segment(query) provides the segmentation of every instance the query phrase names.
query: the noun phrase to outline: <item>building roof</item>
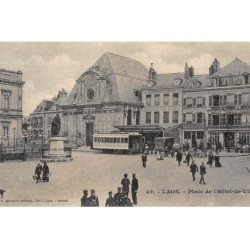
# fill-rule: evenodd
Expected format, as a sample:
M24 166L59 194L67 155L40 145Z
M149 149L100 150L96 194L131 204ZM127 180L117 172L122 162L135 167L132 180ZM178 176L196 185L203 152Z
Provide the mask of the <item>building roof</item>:
M177 73L159 74L157 75L156 82L157 82L156 85L157 86L167 87L180 86L186 81L184 78L184 72L177 72Z
M238 58L236 57L232 62L228 64L224 67L220 69L220 70L216 72L211 76L209 77L223 77L231 75L243 75L241 74L246 73L250 74L250 65L244 62Z
M17 72L4 69L0 69L0 80L10 82L19 83L23 83L22 78L22 73L21 71L17 71Z
M210 79L208 74L203 74L205 75L195 75L191 78L188 79L185 83L185 89L190 89L205 88L210 86L211 84L211 79ZM198 82L201 84L194 84Z
M142 63L136 60L122 56L107 52L106 52L86 71L78 78L78 81L90 70L97 72L100 76L105 77L108 79L112 86L112 98L104 98L103 102L117 102L138 103L137 97L133 95L133 90L141 88L145 84L147 83L148 70L144 66ZM67 104L75 104L74 95L77 91L77 82L68 96Z
M39 104L31 114L39 112L47 111L51 109L51 108L55 102L56 101L50 100L44 100L46 99L42 100ZM42 108L40 111L40 107Z

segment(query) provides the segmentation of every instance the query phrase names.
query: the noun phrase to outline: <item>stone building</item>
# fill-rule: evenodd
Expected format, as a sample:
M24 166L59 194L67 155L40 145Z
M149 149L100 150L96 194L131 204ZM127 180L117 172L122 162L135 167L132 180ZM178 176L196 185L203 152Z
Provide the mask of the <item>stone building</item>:
M61 119L61 135L67 137L70 141L85 145L90 146L92 142L92 136L94 132L109 132L115 130L117 126L131 125L140 123L141 116L140 111L141 107L140 94L140 89L143 84L147 83L147 69L138 61L128 58L110 53L105 53L87 70L77 79L75 85L68 95L65 91L59 93L57 97L50 101L43 101L31 115L31 124L32 136L38 137L43 133L46 137L50 137L50 125L53 118L58 113ZM36 126L33 124L39 124Z
M209 68L209 75L190 76L183 89L183 138L191 143L192 147L202 141L205 143L210 142L214 147L219 141L223 147L228 148L237 146L243 143L250 144L250 115L249 111L250 105L250 85L249 83L250 65L237 58L224 67L220 69L220 63L216 58Z
M11 147L15 147L17 143L22 137L22 101L23 87L24 83L22 79L22 71L13 71L2 69L0 69L0 86L1 96L0 119L0 127L1 139L3 143Z
M116 130L142 133L148 141L153 141L156 136L175 136L175 142L181 144L188 141L193 148L202 143L206 146L209 141L213 146L219 142L225 147L232 147L242 143L250 143L250 81L249 77L250 71L250 65L237 58L224 67L220 68L220 63L216 58L208 69L208 74L196 75L194 67L185 65L183 72L164 74L157 74L152 63L148 71L139 61L110 53L105 53L87 70L79 77L69 94L63 89L51 100L45 100L40 103L31 115L31 122L32 138L38 138L42 136L46 138L50 138L50 125L54 116L58 113L61 119L61 136L67 137L70 141L84 145L91 145L93 132L108 132Z
M221 69L219 65L209 77L210 81L210 85L206 89L208 108L207 110L208 114L208 122L207 120L209 138L211 139L212 145L219 141L222 145L222 146L227 148L236 146L240 144L250 143L250 83L249 79L250 71L250 65L237 58L236 58L230 63Z
M141 117L141 121L140 125L146 125L141 128L146 134L146 141L152 140L156 137L165 136L169 135L171 129L175 128L175 133L177 133L176 139L179 143L181 135L179 132L178 125L182 124L182 90L184 82L185 82L184 73L156 74L156 72L153 68L153 64L151 64L151 68L149 70L149 76L147 85L143 86L141 90L142 105L143 105ZM155 74L152 78L151 71L155 72Z

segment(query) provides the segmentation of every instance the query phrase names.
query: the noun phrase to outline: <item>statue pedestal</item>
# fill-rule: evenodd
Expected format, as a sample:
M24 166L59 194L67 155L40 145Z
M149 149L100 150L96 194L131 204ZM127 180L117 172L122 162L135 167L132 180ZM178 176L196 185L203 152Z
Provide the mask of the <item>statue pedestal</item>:
M66 153L64 150L64 143L67 139L63 137L53 137L49 139L49 152L45 160L49 162L63 162L70 161L72 160L71 155Z

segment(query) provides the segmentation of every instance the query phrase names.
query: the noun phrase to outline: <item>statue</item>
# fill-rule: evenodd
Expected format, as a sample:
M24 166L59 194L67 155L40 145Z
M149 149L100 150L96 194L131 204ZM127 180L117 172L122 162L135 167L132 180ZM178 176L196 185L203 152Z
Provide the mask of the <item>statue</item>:
M53 119L53 120L51 124L51 136L54 137L58 137L59 135L60 130L61 126L61 121L58 113Z

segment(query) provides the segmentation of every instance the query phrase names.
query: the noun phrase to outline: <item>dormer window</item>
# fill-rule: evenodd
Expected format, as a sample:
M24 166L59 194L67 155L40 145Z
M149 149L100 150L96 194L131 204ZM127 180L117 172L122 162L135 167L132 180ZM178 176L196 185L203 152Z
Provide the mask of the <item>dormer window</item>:
M247 73L245 76L244 74L245 85L248 85L249 83L249 75Z

